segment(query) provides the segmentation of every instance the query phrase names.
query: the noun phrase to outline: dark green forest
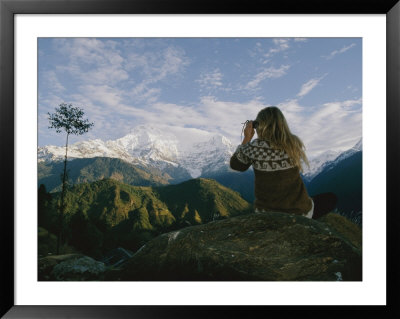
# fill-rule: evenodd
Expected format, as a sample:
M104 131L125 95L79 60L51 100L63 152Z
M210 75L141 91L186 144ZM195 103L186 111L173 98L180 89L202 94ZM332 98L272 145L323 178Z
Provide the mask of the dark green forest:
M65 196L65 204L63 228L63 247L69 251L74 250L95 258L99 258L105 253L113 248L120 247L135 251L149 240L163 233L189 226L202 224L236 215L247 213L251 210L251 205L241 197L239 193L231 190L210 179L193 179L180 184L159 187L145 186L132 186L110 178L88 183L81 183L67 188ZM48 192L43 184L39 186L38 217L38 224L43 233L47 231L51 234L58 234L60 227L58 222L60 199L60 192ZM43 239L51 240L51 235L41 237L43 243L50 247L49 243Z

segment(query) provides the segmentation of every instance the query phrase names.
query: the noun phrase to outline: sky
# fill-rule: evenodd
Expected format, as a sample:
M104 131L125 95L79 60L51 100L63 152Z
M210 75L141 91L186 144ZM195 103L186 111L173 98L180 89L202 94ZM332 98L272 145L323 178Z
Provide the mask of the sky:
M48 112L53 113L60 103L69 103L84 109L85 115L95 125L87 134L69 137L70 143L91 139L114 140L129 134L133 128L139 125L151 125L167 132L186 132L182 128L222 134L236 144L240 144L242 123L256 118L258 112L265 107L273 105L281 109L286 118L292 133L300 137L306 147L308 157L312 158L326 151L343 151L355 145L362 135L362 38L38 38L38 146L53 145L64 146L66 135L49 128Z

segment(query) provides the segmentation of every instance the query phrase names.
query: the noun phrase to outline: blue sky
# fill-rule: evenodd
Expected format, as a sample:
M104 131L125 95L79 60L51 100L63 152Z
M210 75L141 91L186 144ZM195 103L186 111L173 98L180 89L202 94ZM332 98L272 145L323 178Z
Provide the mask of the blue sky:
M291 130L303 140L310 158L327 150L344 150L354 145L362 135L362 38L39 38L38 43L38 146L65 144L65 136L49 129L47 112L52 113L61 102L71 103L84 109L86 117L95 124L92 130L85 135L69 138L71 143L82 140L99 138L105 141L119 138L129 133L131 129L140 124L153 125L167 131L172 127L193 128L223 134L235 144L240 142L241 124L247 119L254 119L261 108L272 105L280 107L287 119Z

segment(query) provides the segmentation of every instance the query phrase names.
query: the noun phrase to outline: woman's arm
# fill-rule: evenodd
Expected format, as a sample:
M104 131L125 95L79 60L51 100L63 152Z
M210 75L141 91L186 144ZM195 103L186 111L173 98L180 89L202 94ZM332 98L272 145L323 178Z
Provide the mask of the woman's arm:
M241 145L240 145L232 156L230 160L230 166L233 170L242 171L246 171L251 165L251 161L249 157L245 154L245 145L249 143L253 137L255 133L255 131L252 125L252 121L246 122L246 126L244 130L244 138Z
M253 127L252 121L248 121L244 130L244 138L242 142L242 145L249 143L253 137L255 133L255 131Z
M238 157L238 152L242 151L239 148L232 156L230 160L230 166L233 170L240 171L242 172L247 170L251 165L251 162L249 161L243 162L243 155L239 157L242 159L240 161Z

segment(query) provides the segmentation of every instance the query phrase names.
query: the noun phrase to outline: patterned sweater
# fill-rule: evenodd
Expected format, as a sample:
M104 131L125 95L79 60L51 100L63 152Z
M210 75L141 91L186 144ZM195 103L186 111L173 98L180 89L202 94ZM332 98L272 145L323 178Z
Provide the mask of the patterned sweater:
M293 165L292 161L286 153L282 150L272 148L266 141L256 139L244 145L239 145L235 152L230 159L230 165L232 169L239 171L245 171L252 165L254 170L255 178L255 208L260 210L286 212L301 215L307 214L312 209L312 202L308 194L304 184L300 176L299 168Z

